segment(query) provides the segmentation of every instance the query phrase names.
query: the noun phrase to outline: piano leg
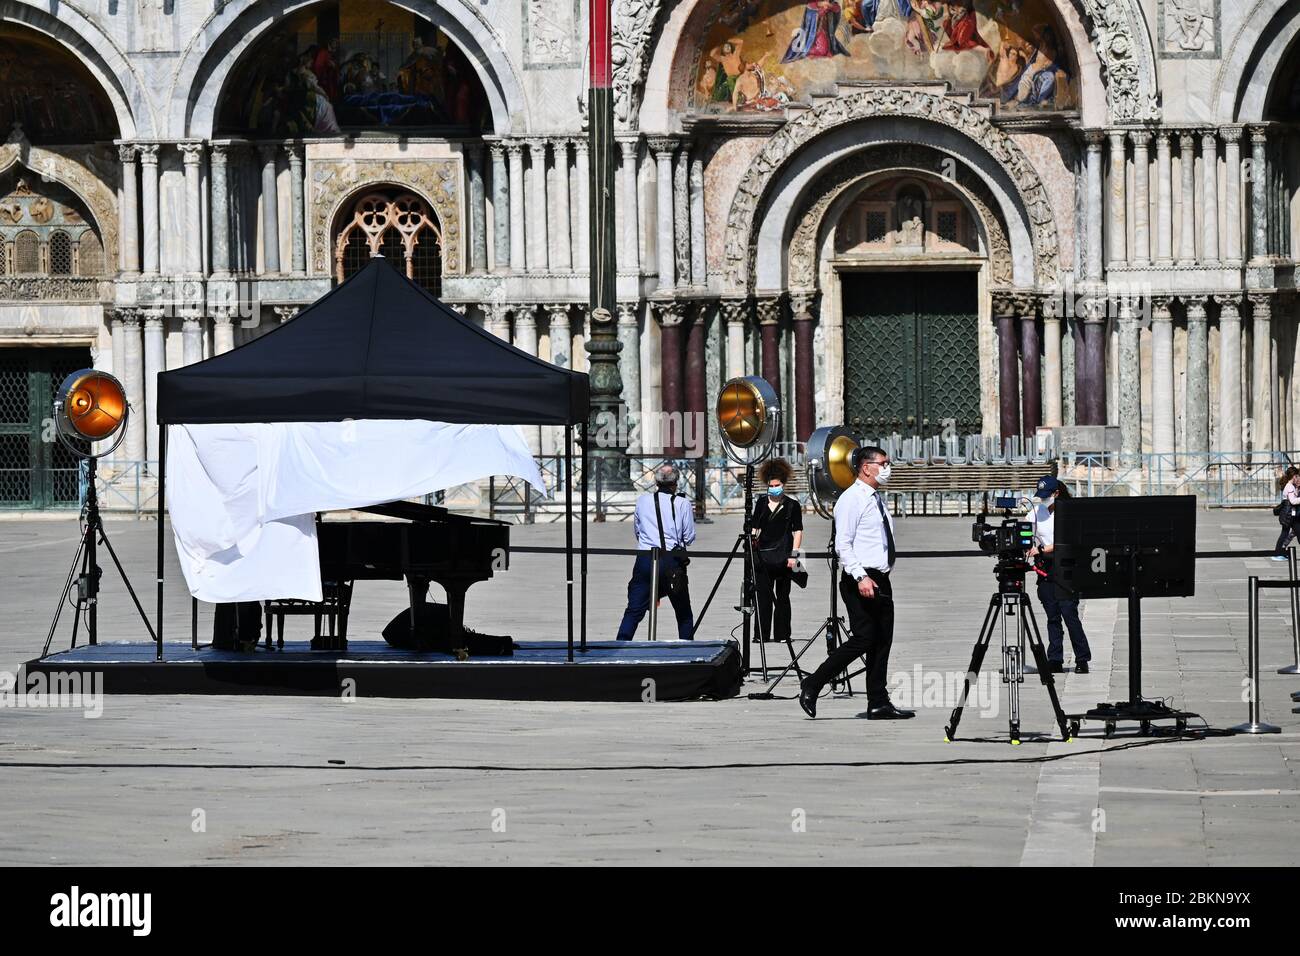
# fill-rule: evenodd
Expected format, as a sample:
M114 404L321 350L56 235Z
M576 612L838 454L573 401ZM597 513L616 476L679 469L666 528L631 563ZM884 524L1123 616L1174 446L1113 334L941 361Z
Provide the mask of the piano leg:
M351 581L339 582L338 589L338 596L339 632L342 643L346 648L348 618L353 585Z
M410 604L409 609L409 623L410 629L413 635L417 626L417 608L424 604L427 598L429 584L428 580L411 576L407 577Z
M457 648L468 647L463 624L467 587L461 587L443 582L443 586L446 591L452 641L452 647Z

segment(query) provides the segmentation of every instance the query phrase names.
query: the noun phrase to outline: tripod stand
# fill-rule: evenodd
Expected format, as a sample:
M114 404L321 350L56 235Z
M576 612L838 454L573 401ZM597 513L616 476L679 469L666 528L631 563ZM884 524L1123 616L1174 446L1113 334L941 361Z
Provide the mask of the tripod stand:
M98 564L97 545L102 544L108 552L152 639L156 641L155 632L135 592L123 567L107 537L99 509L95 484L96 460L90 457L87 466L87 487L83 512L83 529L80 543L65 581L41 657L47 656L63 609L75 586L76 596L74 606L75 610L70 646L75 649L83 607L86 613L86 625L89 645L97 645L97 604L102 570ZM80 574L76 573L80 562Z
M1065 716L1060 704L1039 628L1029 599L1024 590L1024 572L1020 571L1017 578L998 570L999 588L991 597L986 615L975 645L961 695L945 729L945 741L950 743L954 739L972 684L977 678L994 631L1001 621L1002 657L1002 682L1008 686L1010 743L1020 745L1020 687L1025 677L1024 660L1026 642L1030 647L1041 679L1047 691L1063 741L1070 739ZM1009 627L1008 618L1015 620Z

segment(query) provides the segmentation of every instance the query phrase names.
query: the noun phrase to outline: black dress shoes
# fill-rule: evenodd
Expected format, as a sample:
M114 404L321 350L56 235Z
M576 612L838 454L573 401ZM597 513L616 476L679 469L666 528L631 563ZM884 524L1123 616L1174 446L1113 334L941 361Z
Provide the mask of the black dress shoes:
M816 714L817 696L808 694L801 689L799 697L799 704L806 714L811 718L815 718Z
M1088 661L1078 661L1073 671L1077 674L1086 674L1090 672Z
M867 720L892 720L909 719L915 717L915 712L897 708L891 702L878 707L870 708L867 713Z
M1064 663L1059 661L1051 661L1049 664L1049 671L1054 674L1064 673L1065 671Z

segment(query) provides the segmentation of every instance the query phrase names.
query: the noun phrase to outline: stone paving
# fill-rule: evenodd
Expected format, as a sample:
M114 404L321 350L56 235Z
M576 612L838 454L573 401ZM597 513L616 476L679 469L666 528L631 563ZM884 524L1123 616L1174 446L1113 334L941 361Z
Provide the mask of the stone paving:
M823 699L817 721L806 720L793 700L620 704L244 697L113 697L94 720L73 709L0 708L0 825L7 835L0 862L109 864L300 863L774 863L1146 865L1291 864L1300 848L1300 721L1288 696L1300 681L1273 673L1292 659L1287 598L1274 590L1263 597L1262 708L1283 734L1124 746L1092 729L1071 743L1056 742L1045 694L1032 677L1023 690L1025 729L1045 738L1008 747L1003 689L994 683L996 715L968 709L958 742L942 741L951 702L922 696L917 720L867 723L862 696ZM1195 598L1144 602L1145 691L1200 712L1217 729L1245 720L1246 577L1283 575L1285 567L1260 558L1202 562ZM938 681L963 672L994 583L991 558L911 559L904 554L895 574L899 621L891 666L897 681ZM39 652L76 540L76 523L70 520L0 521L0 669L10 671ZM471 590L468 619L474 627L530 639L563 638L563 558L516 554L509 572ZM1083 617L1095 651L1092 675L1065 675L1061 690L1067 711L1126 695L1126 613L1117 601L1087 602ZM612 638L622 610L631 558L599 556L590 561L591 636ZM1277 527L1267 512L1199 514L1199 547L1238 550L1271 546ZM904 518L898 526L901 550L971 550L968 518ZM154 525L110 519L108 532L152 608ZM360 584L351 631L376 631L405 600L400 583ZM101 640L146 638L111 569L105 571ZM827 572L816 564L808 591L795 592L796 633L810 636L826 615ZM738 623L733 576L706 617L703 636L725 638ZM188 637L188 599L173 562L168 583L170 635ZM738 525L727 517L702 528L699 548L726 550ZM722 562L702 558L692 564L692 591L698 609ZM562 525L515 528L514 544L559 545ZM620 547L631 543L630 523L592 526L593 546ZM811 518L807 545L823 547L827 525ZM787 660L785 650L769 644L770 663Z

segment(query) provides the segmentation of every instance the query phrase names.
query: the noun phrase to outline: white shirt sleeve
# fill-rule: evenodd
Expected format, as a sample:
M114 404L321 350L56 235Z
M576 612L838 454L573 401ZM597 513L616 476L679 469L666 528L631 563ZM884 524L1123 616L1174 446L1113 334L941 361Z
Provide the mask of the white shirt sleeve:
M854 539L861 522L864 497L855 493L841 498L834 512L834 523L836 542L836 551L842 568L850 577L857 578L865 574L865 568L857 559L854 547Z
M682 538L682 543L687 546L693 545L696 538L696 529L693 511L693 505L684 499L685 503L685 507L680 510L684 511L684 518L681 522L680 531ZM674 497L674 510L677 507L675 503L676 499Z

